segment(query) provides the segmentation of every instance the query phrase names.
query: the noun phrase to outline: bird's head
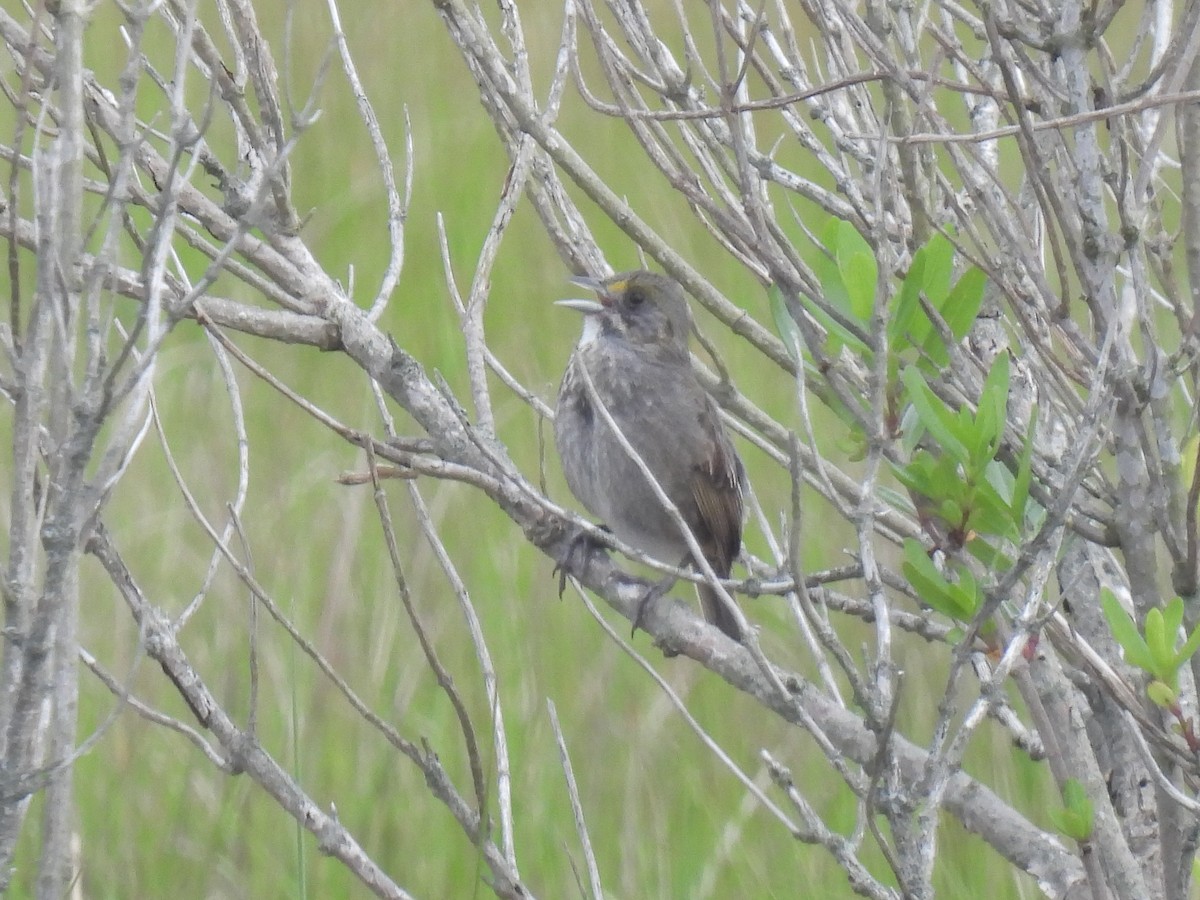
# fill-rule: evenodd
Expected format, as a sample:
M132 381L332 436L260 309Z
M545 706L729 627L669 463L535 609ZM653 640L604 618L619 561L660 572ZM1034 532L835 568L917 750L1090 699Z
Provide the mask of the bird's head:
M573 278L571 282L596 292L596 299L563 299L556 304L584 313L586 318L582 343L604 336L615 336L637 345L656 346L687 354L688 340L692 324L690 309L681 286L670 277L644 270L636 270L601 279L583 277Z

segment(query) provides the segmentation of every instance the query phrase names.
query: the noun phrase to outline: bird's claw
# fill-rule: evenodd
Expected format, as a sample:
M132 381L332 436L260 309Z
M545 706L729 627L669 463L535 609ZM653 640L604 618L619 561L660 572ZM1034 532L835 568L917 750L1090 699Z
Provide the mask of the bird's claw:
M571 539L561 561L557 563L552 571L552 575L558 575L558 595L561 600L565 590L568 574L579 562L580 555L585 563L592 551L605 549L605 545L590 533L579 528ZM601 530L610 531L606 526L600 525Z
M677 580L674 576L668 575L651 587L638 603L631 630L631 639L642 625L646 611L650 605L671 590Z

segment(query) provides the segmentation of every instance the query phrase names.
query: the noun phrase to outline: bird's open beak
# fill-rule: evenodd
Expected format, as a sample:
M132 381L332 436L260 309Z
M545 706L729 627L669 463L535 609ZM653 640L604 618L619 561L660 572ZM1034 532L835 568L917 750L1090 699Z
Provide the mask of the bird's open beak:
M567 279L573 284L598 293L604 292L606 288L604 280L585 276L575 276Z
M555 301L555 305L575 310L585 314L597 314L603 312L606 305L605 301L609 294L609 289L603 280L584 276L577 276L569 279L571 283L595 292L599 295L600 300L582 299L567 299Z
M564 299L553 302L557 305L566 308L572 309L585 314L598 314L603 312L605 308L602 304L594 300L584 299Z

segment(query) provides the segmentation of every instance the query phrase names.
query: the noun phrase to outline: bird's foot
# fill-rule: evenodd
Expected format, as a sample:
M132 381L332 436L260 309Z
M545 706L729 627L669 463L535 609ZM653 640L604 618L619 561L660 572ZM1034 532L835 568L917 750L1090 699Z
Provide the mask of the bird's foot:
M579 528L569 541L567 549L561 560L554 567L552 574L558 576L558 593L560 600L565 590L566 582L569 572L581 562L586 562L592 551L606 549L606 545L590 533ZM611 531L601 524L600 528L606 532Z
M652 603L668 593L677 581L675 576L667 575L649 589L638 603L631 630L631 637L635 635L637 631L642 625L646 611Z

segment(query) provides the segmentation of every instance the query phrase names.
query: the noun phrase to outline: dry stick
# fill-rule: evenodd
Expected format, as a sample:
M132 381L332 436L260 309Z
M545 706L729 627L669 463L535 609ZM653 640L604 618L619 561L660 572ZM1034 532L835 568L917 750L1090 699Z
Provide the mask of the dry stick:
M378 169L383 179L388 205L389 258L376 295L367 313L368 321L377 322L385 310L402 271L405 259L404 252L405 224L412 195L415 167L411 124L406 105L404 109L405 131L405 185L403 199L396 184L393 162L378 120L358 74L342 25L337 0L327 0L336 44L344 72L347 77L360 116L367 131L376 159Z
M866 686L856 668L850 654L830 624L827 617L821 613L813 602L803 577L801 540L803 533L803 506L801 502L801 478L799 468L799 443L793 434L791 458L789 464L791 479L790 504L790 525L784 562L791 573L795 590L788 594L789 606L806 641L813 650L813 657L824 682L833 688L829 693L844 707L845 703L837 686L827 657L832 655L850 683L852 692L860 702L865 699ZM826 652L822 653L814 646L813 629L817 640Z
M430 668L439 686L446 695L454 710L463 736L476 797L476 810L480 823L479 839L484 840L487 828L487 793L475 730L468 711L449 673L441 663L414 606L401 560L385 492L377 475L375 455L368 443L364 448L367 456L368 467L372 474L375 501L398 593Z
M249 599L248 647L249 693L246 732L257 739L259 689L260 685L259 656L259 608L252 594ZM230 523L233 527L241 545L242 552L246 560L246 570L252 574L255 570L250 542L242 526L241 518L228 504L227 509L230 514Z
M249 444L240 392L226 353L210 334L209 338L230 400L232 420L237 440L238 458L238 484L233 501L228 504L233 517L240 515L248 495L249 473ZM199 509L177 464L158 413L156 395L151 384L147 395L148 405L147 425L153 424L172 475L193 512ZM176 620L176 628L182 628L199 607L212 584L219 566L220 554L214 550L200 588ZM234 532L234 522L231 518L222 531L222 541L228 541Z
M79 647L79 654L82 661L111 693L145 720L181 734L190 742L220 771L228 775L235 774L229 760L224 757L193 727L148 705L130 693L128 683L123 683L113 676L85 648Z
M1059 611L1055 611L1047 624L1047 633L1056 647L1067 648L1077 654L1080 660L1095 680L1101 684L1110 698L1139 724L1141 735L1153 739L1157 748L1168 755L1173 764L1196 775L1200 775L1195 755L1189 750L1179 736L1164 729L1162 723L1151 717L1134 689L1087 640L1077 632Z
M102 740L116 722L126 703L133 705L129 692L129 686L135 678L143 657L140 644L138 651L131 663L123 685L106 672L100 678L120 700L93 729L91 733L74 747L70 753L58 759L0 782L0 803L12 803L20 801L23 797L45 788L52 776L73 766ZM77 645L78 657L95 672L98 665L82 646Z
M518 872L514 841L515 831L512 810L511 764L496 672L480 621L465 585L450 555L446 550L416 483L410 480L406 485L420 527L459 602L479 662L493 728L493 746L495 753L497 799L500 819L501 847L514 872Z
M875 650L868 675L873 689L857 696L865 719L876 736L877 756L869 767L871 783L863 802L863 817L907 899L916 894L924 896L932 892L935 837L928 808L912 818L895 758L896 717L900 701L901 676L893 663L891 618L874 549L876 506L875 490L881 464L885 459L889 346L886 308L889 277L888 258L879 253L870 324L874 360L868 383L871 413L866 464L859 496L850 516L857 535L864 585L875 613ZM876 246L884 246L887 237L882 233L884 166L878 166L873 184L875 224L873 238ZM892 830L893 844L885 839L874 811L879 804ZM881 159L886 157L886 146L882 139L887 126L881 121L877 140Z
M856 891L860 891L874 900L899 900L900 894L893 889L879 883L858 858L857 844L827 826L795 785L791 772L774 758L768 751L762 750L760 754L773 781L789 800L803 821L803 827L793 832L796 838L807 843L820 845L835 859L839 866L847 875Z
M614 643L643 669L656 683L687 724L719 761L762 803L763 807L784 825L791 832L795 834L797 827L782 810L770 800L762 790L725 751L716 740L709 735L690 713L683 701L656 669L626 641L616 631L600 613L577 580L572 577L569 581L589 612Z
M1200 802L1184 794L1170 779L1162 769L1144 735L1144 731L1134 717L1128 710L1124 710L1125 719L1130 728L1129 732L1133 737L1140 756L1160 789L1185 810L1200 819Z
M598 867L593 848L588 832L577 784L555 705L551 699L547 698L547 706L559 753L560 761L566 781L576 831L582 847L587 869L591 900L604 900L605 895L603 890Z
M368 855L336 817L322 810L260 744L240 729L217 702L182 650L175 631L166 616L144 597L125 564L102 530L98 530L89 543L88 551L96 556L129 607L143 634L143 644L150 656L158 662L202 726L215 737L228 754L227 766L234 771L246 773L269 794L300 824L316 837L322 852L338 858L376 895L394 900L409 900L410 895L397 886ZM413 748L414 758L420 763L420 754Z
M439 211L436 215L436 223L443 267L443 273L453 305L458 315L466 349L467 374L475 412L474 427L489 439L495 439L495 423L485 367L483 349L486 345L483 329L483 309L486 302L486 292L477 297L476 292L486 287L486 279L473 278L470 301L465 303L462 299L455 276L443 214Z
M325 658L298 630L259 583L255 580L197 510L197 519L238 577L302 651L312 660L359 715L421 769L434 795L446 805L472 841L479 846L496 881L494 885L503 897L529 896L527 887L521 886L517 874L486 836L486 820L477 808L470 807L457 792L437 757L430 749L422 750L406 739L367 706ZM196 695L184 689L193 682L203 685L195 675L182 676L157 654L159 627L169 629L173 643L175 631L160 612L143 603L138 608L152 613L152 629L147 632L146 645L151 654L159 661L203 724L215 733L227 749L244 753L241 736L236 739L214 729L208 716L195 705ZM218 708L205 689L204 708ZM307 820L302 823L321 838L321 834ZM145 628L145 617L135 610L139 623ZM280 798L271 787L264 784L275 797ZM253 749L266 755L256 743ZM123 585L114 579L120 589Z
M817 668L818 674L827 692L841 705L845 706L840 688L814 634L813 629L798 603L798 594L794 585L806 584L811 575L798 581L797 576L802 574L799 558L799 544L802 532L800 519L796 511L797 481L793 481L793 513L785 528L785 534L788 546L786 552L770 528L756 493L752 489L747 492L750 507L776 563L776 571L790 571L792 589L782 592L789 608L792 613L798 630ZM797 561L792 564L793 556ZM850 577L858 577L857 573Z
M250 371L327 428L348 442L361 447L370 444L376 455L423 475L469 484L492 496L502 494L502 483L500 479L474 468L413 452L379 441L369 434L346 426L292 390L241 350L213 322L205 320L203 324L212 331L224 348ZM569 520L573 517L570 513L545 501L546 510ZM583 520L574 517L585 529L590 528L600 534L604 534Z

